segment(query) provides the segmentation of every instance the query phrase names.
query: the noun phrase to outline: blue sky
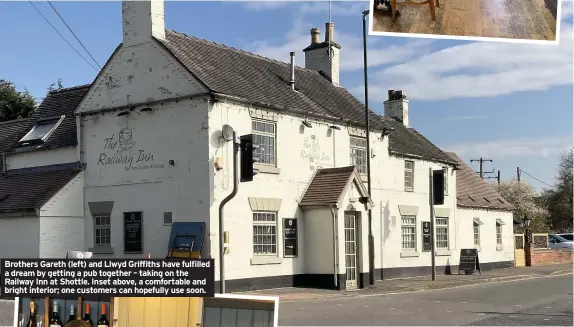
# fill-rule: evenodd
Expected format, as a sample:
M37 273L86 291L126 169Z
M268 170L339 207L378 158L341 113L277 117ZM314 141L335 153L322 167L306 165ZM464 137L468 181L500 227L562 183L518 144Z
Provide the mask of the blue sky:
M369 37L369 78L371 107L382 112L386 89L403 89L410 98L410 124L442 148L455 151L467 161L481 157L494 160L494 164L487 164L486 170L500 169L503 179L514 178L517 166L544 183L552 184L559 153L572 144L573 126L573 65L572 2L568 1L563 5L560 45L535 45L483 42L467 42L373 36ZM288 1L266 2L197 2L170 1L166 3L166 27L174 30L288 62L289 51L297 51L296 64L304 65L302 49L310 43L309 30L319 26L324 36L324 27L328 19L328 1L299 2ZM70 48L27 1L2 2L0 6L0 28L3 32L3 43L11 45L0 52L0 78L9 79L21 89L27 88L36 98L42 98L50 84L62 77L65 87L91 82L98 73ZM120 1L78 2L65 1L52 3L101 66L121 41L121 5ZM334 1L332 19L335 23L335 41L341 44L341 82L363 102L362 47L361 11L368 8L368 2ZM90 59L45 0L33 3L86 59ZM524 174L521 178L540 189L545 185Z

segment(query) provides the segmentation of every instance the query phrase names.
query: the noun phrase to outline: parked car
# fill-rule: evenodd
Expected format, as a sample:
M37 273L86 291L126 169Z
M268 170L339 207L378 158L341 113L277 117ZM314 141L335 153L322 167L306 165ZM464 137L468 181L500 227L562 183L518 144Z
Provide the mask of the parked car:
M567 233L563 234L549 234L548 243L549 241L549 247L552 249L569 249L574 250L573 234L571 233Z

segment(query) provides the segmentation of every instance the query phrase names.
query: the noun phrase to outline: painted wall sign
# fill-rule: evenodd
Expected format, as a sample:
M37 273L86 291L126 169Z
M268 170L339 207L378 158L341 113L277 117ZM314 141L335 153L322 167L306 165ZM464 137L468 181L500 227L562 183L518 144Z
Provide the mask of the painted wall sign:
M303 148L300 153L300 157L304 159L308 159L310 163L317 164L326 163L330 163L331 159L330 155L322 150L321 146L318 139L317 139L316 135L309 135L304 139Z
M284 257L298 257L298 239L297 222L297 218L287 218L283 220L284 238Z
M422 224L422 251L425 252L430 252L431 250L431 231L430 222L427 222L423 221Z
M143 235L142 231L143 225L143 216L142 212L124 212L124 253L143 253Z
M121 128L116 135L115 133L107 137L103 140L103 151L100 153L97 164L98 166L111 165L123 165L126 171L135 170L142 170L154 168L164 168L164 164L158 164L154 162L155 158L153 153L136 147L136 145L133 134L133 130L129 126L127 121L121 124Z

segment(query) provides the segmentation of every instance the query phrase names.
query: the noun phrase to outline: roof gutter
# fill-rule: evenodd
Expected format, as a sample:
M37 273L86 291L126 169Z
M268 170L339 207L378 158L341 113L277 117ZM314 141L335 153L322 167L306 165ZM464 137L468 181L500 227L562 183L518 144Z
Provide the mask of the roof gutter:
M40 215L39 209L25 208L27 209L2 210L0 210L0 219L3 218L24 218L28 217L33 218L38 218Z
M354 121L333 116L322 115L303 111L292 108L273 105L272 104L255 101L251 101L244 98L223 94L218 92L212 91L211 94L215 99L222 100L230 100L249 105L258 106L280 111L286 111L290 110L291 115L295 113L296 117L298 112L303 118L310 118L323 119L335 123L340 123L345 124L352 127L365 128L358 123ZM371 127L371 131L378 131L380 130L372 129Z
M165 99L142 102L130 104L121 105L112 107L104 108L99 109L80 112L75 113L76 116L87 116L97 114L102 114L123 109L129 108L133 108L143 106L149 106L157 104L162 104L167 102L171 102L183 100L187 99L191 100L208 96L210 96L210 93L201 93L199 94L182 96Z

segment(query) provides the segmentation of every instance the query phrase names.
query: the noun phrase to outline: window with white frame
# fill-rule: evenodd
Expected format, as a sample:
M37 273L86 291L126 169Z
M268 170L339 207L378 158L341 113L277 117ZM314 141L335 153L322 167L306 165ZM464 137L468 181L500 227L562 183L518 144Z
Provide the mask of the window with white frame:
M448 218L437 217L435 221L436 225L436 248L439 249L448 249L449 247L448 228Z
M359 173L363 174L367 174L367 143L366 139L361 137L351 136L350 139L350 156L351 164L357 167Z
M474 243L475 246L480 246L480 226L477 222L473 222L474 241Z
M94 247L107 247L111 246L111 229L110 214L106 215L98 215L94 216Z
M253 212L253 253L256 255L277 255L277 212Z
M416 250L416 216L401 216L401 231L402 245L402 249L409 250Z
M268 122L256 120L252 120L252 125L253 143L254 147L253 152L258 163L269 165L276 165L276 124L272 122Z
M444 179L444 195L448 195L448 173L449 171L447 167L445 167L444 169L443 167Z
M414 161L405 160L404 169L404 185L405 191L413 191L414 189Z
M502 226L498 221L496 224L496 236L497 244L498 246L502 245Z

